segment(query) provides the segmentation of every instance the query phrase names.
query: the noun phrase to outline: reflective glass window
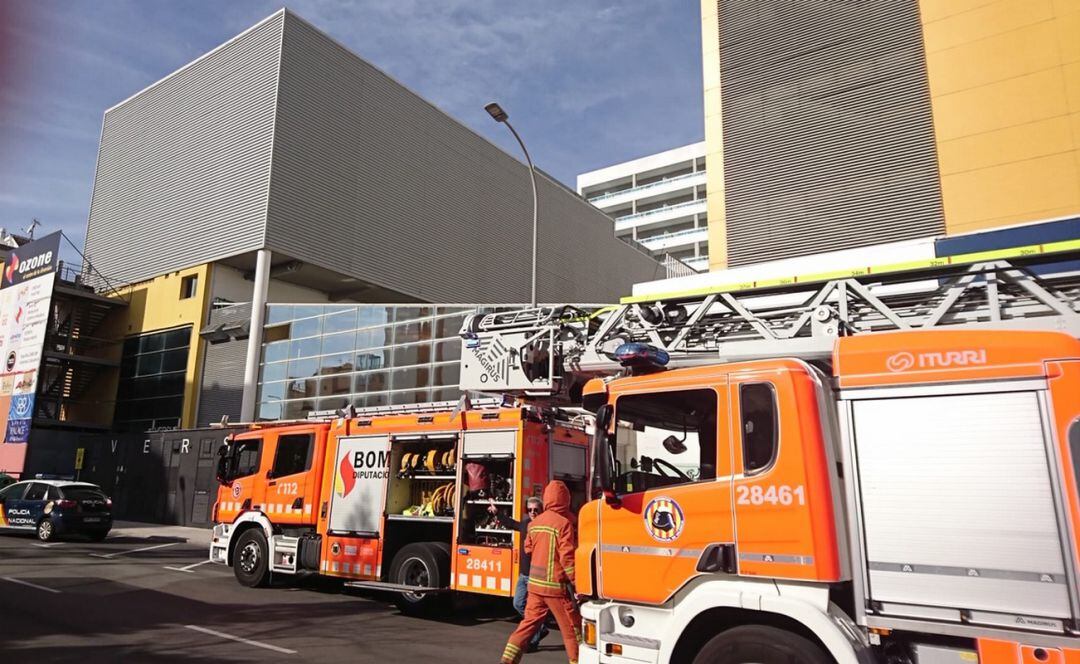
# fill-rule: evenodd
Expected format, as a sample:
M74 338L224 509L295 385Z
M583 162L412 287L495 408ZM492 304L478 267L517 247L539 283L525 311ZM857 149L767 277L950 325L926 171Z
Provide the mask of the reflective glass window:
M428 340L432 339L432 322L429 320L423 320L396 326L395 331L394 343L398 345Z
M389 365L392 351L389 349L376 349L358 352L356 356L356 369L362 371L367 370L380 369Z
M276 420L281 419L282 409L282 402L270 402L268 403L260 403L259 405L257 418L260 420Z
M391 345L392 341L392 328L372 328L374 329L363 330L357 333L355 348L359 350L369 348L373 348Z
M392 392L390 396L392 405L419 403L426 402L431 400L429 390L416 390L414 391Z
M354 351L356 336L355 332L346 332L325 336L323 337L322 350L322 354L342 353Z
M389 307L365 306L359 308L358 317L358 327L366 327L383 325L393 321L393 308Z
M459 382L460 366L456 363L452 363L446 365L436 366L434 369L434 376L433 385L437 386L450 385L456 386Z
M375 392L387 390L390 386L388 372L379 371L360 374L356 374L354 380L354 392Z
M425 364L431 362L431 345L426 343L395 347L393 355L393 366L398 367L421 364Z
M320 374L325 375L348 373L354 370L353 357L350 353L337 355L323 356L320 361Z
M285 398L286 388L286 383L282 382L276 382L272 383L262 383L260 395L260 400L265 401L283 400Z
M398 370L392 371L392 389L396 390L420 388L428 385L430 380L430 370L425 367L418 367L418 368Z
M263 351L263 362L271 362L283 360L288 358L289 345L289 341L280 341L265 345Z
M319 396L329 396L350 394L352 391L352 377L347 375L340 375L320 379Z
M440 338L457 337L463 324L465 316L454 316L452 317L440 318L435 321L435 337Z
M303 380L293 380L286 382L287 390L286 399L293 399L311 397L317 396L317 379L312 378Z
M267 326L289 321L293 318L293 305L271 304L266 307L266 319L265 324Z
M319 358L310 358L309 359L293 360L288 363L289 368L288 373L288 378L304 378L314 376L318 373Z
M328 334L356 329L357 314L355 309L351 309L326 316L323 321L323 330L324 334Z
M432 307L397 307L395 314L395 322L400 322L412 320L425 317L430 317L433 313Z
M314 400L298 400L296 401L287 401L283 403L282 419L302 419L306 418L309 412L316 409Z
M309 338L290 342L290 358L298 358L316 356L320 354L321 346L321 339L318 337Z
M462 341L459 339L454 339L447 341L442 341L435 344L435 361L439 362L446 361L459 361L461 356L461 347Z
M314 336L321 333L321 325L322 319L317 317L292 321L291 326L291 338L296 339Z
M262 366L262 375L261 380L264 382L270 382L284 380L287 376L287 363L283 362L269 364Z

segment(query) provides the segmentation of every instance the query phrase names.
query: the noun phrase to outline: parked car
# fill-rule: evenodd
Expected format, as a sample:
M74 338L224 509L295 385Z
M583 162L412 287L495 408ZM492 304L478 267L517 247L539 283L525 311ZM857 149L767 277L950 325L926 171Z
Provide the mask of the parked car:
M9 475L0 472L0 490L7 486L16 482L17 480Z
M85 535L96 541L104 540L112 526L112 502L98 486L90 483L56 480L35 479L14 483L0 490L0 531L35 531L39 540L48 541L60 535L73 534Z

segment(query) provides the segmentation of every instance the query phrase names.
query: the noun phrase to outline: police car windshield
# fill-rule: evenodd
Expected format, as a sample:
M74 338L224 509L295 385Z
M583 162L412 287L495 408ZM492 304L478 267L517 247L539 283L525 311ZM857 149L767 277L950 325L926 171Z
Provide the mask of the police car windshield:
M68 486L62 486L61 489L64 498L74 500L104 500L105 496L101 490L95 487L82 486L78 485L70 485Z

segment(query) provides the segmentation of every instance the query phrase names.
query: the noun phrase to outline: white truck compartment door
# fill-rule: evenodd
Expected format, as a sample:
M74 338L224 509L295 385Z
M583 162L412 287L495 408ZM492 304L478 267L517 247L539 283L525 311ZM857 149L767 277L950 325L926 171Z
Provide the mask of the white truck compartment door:
M380 530L382 516L385 508L386 486L389 477L390 439L388 435L375 435L339 439L334 475L334 483L329 514L329 531L333 533L377 536Z
M1071 617L1059 524L1054 503L1039 400L1033 391L858 400L853 402L855 440L862 505L870 599L879 602L1062 618Z

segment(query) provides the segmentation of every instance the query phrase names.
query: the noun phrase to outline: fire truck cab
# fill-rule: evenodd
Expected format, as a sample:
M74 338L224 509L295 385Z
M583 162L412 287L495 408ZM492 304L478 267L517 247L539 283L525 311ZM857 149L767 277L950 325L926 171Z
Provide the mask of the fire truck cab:
M630 376L588 382L583 404L596 412L595 499L581 511L578 557L579 591L592 597L583 607L585 642L581 662L916 662L1080 662L1080 641L1077 637L1080 504L1080 341L1059 332L940 330L884 333L837 338L831 362L767 359L666 370L641 361Z

